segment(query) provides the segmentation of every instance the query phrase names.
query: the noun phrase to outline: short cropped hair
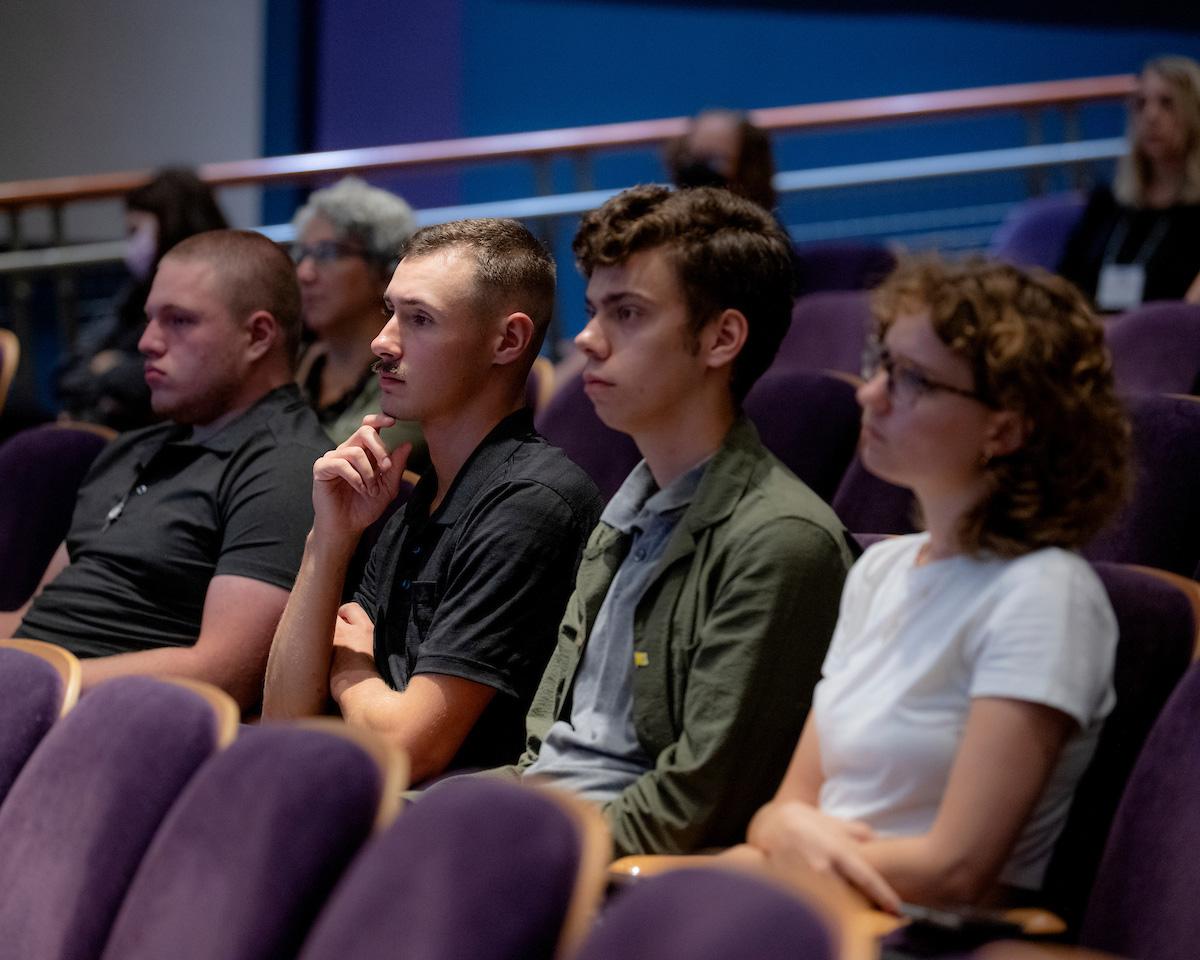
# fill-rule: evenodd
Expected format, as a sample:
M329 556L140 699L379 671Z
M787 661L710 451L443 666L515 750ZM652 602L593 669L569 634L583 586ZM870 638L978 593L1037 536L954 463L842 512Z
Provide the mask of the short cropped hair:
M288 362L294 366L298 355L301 335L301 298L294 264L279 245L257 232L227 229L204 232L185 239L166 253L163 259L198 260L210 264L218 273L226 305L236 320L242 320L259 310L265 310L274 317L282 333L282 347L286 352Z
M1078 548L1102 527L1123 501L1129 486L1129 424L1115 392L1111 363L1101 326L1081 293L1068 281L1038 269L1024 270L1010 265L976 259L953 264L929 257L904 260L875 293L873 303L879 339L900 314L927 313L937 337L970 366L979 398L990 407L1019 414L1027 432L1020 449L991 459L984 468L990 486L987 495L962 517L958 536L967 552L987 552L1004 557L1018 556L1046 546Z
M748 330L746 342L732 365L731 390L738 404L761 375L769 367L790 324L794 285L790 242L772 215L756 204L721 188L703 187L675 190L660 186L643 185L626 190L584 216L572 246L580 269L588 279L597 267L620 265L636 253L653 249L665 249L674 266L690 312L690 332L694 336L725 309L735 309L746 315Z
M312 192L305 205L295 213L292 223L297 235L318 215L328 221L343 238L349 239L361 246L369 261L377 266L381 274L390 274L399 260L401 248L417 229L416 218L409 204L395 194L369 185L360 178L348 176L329 187Z
M468 219L427 226L417 231L402 249L401 259L423 256L453 249L462 251L475 263L475 294L480 309L489 312L525 312L533 322L535 333L527 358L530 366L540 349L554 309L556 274L554 261L546 249L523 224L514 219Z

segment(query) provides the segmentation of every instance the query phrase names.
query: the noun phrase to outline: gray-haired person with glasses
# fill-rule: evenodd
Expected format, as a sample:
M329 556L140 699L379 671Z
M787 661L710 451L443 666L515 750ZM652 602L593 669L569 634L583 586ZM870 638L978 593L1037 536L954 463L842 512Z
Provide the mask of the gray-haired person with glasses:
M316 340L302 356L297 378L327 433L336 444L345 440L361 426L364 415L380 413L379 380L369 367L375 358L370 346L382 323L382 296L398 260L399 250L416 229L414 214L404 199L349 176L330 187L315 191L293 219L297 240L289 247L302 293L304 322ZM389 450L405 442L414 444L408 467L420 473L428 462L419 424L403 420L381 433Z
M875 295L875 347L869 351L858 398L863 410L860 454L868 471L914 491L927 531L876 543L865 552L847 576L838 620L804 730L777 796L754 816L740 855L800 871L807 866L836 874L880 906L898 912L902 900L923 904L1036 902L1050 854L1113 699L1112 671L1118 629L1105 590L1090 565L1075 552L1110 516L1125 492L1128 427L1115 393L1103 332L1081 293L1062 278L982 261L957 265L921 259L900 266Z

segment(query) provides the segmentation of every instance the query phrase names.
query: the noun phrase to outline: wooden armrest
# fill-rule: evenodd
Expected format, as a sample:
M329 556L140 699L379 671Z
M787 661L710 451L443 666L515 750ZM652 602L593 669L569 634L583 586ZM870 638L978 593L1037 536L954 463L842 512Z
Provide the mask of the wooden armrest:
M1115 955L1074 946L1054 944L1043 944L1012 940L989 943L972 954L973 960L1120 960Z
M682 868L711 865L716 858L712 855L696 854L694 855L633 855L620 858L613 862L608 868L610 879L622 881L639 877L651 876Z
M1005 918L1014 923L1019 924L1026 935L1033 936L1054 936L1064 933L1067 928L1065 922L1052 912L1038 908L1014 908L1003 911ZM895 916L872 908L866 908L861 911L862 915L861 923L865 929L873 931L876 937L884 937L908 922L907 918Z

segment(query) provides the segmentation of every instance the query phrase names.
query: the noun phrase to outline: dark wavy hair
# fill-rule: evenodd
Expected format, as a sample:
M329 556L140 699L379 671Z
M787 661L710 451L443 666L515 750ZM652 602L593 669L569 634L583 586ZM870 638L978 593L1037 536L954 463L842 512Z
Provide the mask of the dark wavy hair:
M736 403L740 401L773 360L790 323L794 283L789 241L773 217L760 206L721 188L701 187L679 190L647 185L626 190L584 216L572 246L580 269L588 278L597 267L619 265L636 253L658 247L668 250L689 308L692 337L725 309L737 309L747 318L747 340L732 366L731 390Z
M965 550L1014 557L1048 545L1075 549L1090 539L1123 503L1129 487L1129 423L1114 390L1111 362L1102 328L1082 294L1070 282L1046 272L976 259L951 264L932 257L904 260L873 296L876 336L881 338L897 315L927 312L938 338L971 366L976 393L988 406L1017 413L1025 422L1025 440L1015 452L992 458L984 467L990 490L960 521L959 538Z
M228 224L215 199L210 187L198 178L194 172L185 168L166 168L157 172L151 180L131 190L124 198L125 208L154 214L158 224L155 266L165 253L187 237L207 231L227 228Z

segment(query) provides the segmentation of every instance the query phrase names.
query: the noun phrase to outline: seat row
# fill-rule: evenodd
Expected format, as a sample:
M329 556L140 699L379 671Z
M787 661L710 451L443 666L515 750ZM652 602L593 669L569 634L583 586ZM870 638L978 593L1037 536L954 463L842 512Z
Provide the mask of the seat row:
M68 653L29 640L0 645L0 890L0 957L301 957L406 955L400 945L423 944L414 956L566 956L582 941L599 898L610 847L596 812L566 798L488 780L449 779L396 819L394 802L405 780L402 761L372 737L332 721L238 728L234 702L208 686L131 677L103 684L71 709L79 688L79 666ZM1200 679L1193 672L1171 698L1196 649L1197 615L1195 585L1136 568L1096 565L1118 617L1117 703L1083 779L1047 876L1046 897L1072 921L1090 900L1085 932L1114 914L1094 904L1129 895L1107 863L1136 860L1145 841L1136 830L1162 830L1172 844L1156 853L1171 869L1152 864L1160 896L1193 879L1187 862L1174 874L1174 861L1192 859L1200 774L1195 737L1180 738L1200 720ZM1141 931L1138 909L1127 909L1114 937Z
M855 400L856 378L849 374L776 367L763 376L745 400L745 411L758 428L765 445L832 507L849 530L890 534L912 533L916 526L912 493L868 474L856 455L861 413ZM1200 398L1137 393L1126 398L1133 434L1135 472L1133 497L1123 512L1083 552L1091 560L1152 565L1188 577L1200 577L1200 498L1195 497L1191 483L1200 475ZM640 456L630 437L606 427L598 418L577 377L563 383L538 418L539 429L590 474L606 497L612 495Z
M484 778L447 779L398 813L407 763L373 736L327 720L239 728L233 700L202 683L134 677L109 680L78 703L80 665L69 654L33 640L0 643L4 781L0 783L0 957L212 960L442 958L604 960L651 956L864 958L874 950L836 898L818 895L809 903L772 880L723 871L694 870L627 890L597 924L612 846L599 811L570 795ZM21 738L12 732L22 716L38 717Z

